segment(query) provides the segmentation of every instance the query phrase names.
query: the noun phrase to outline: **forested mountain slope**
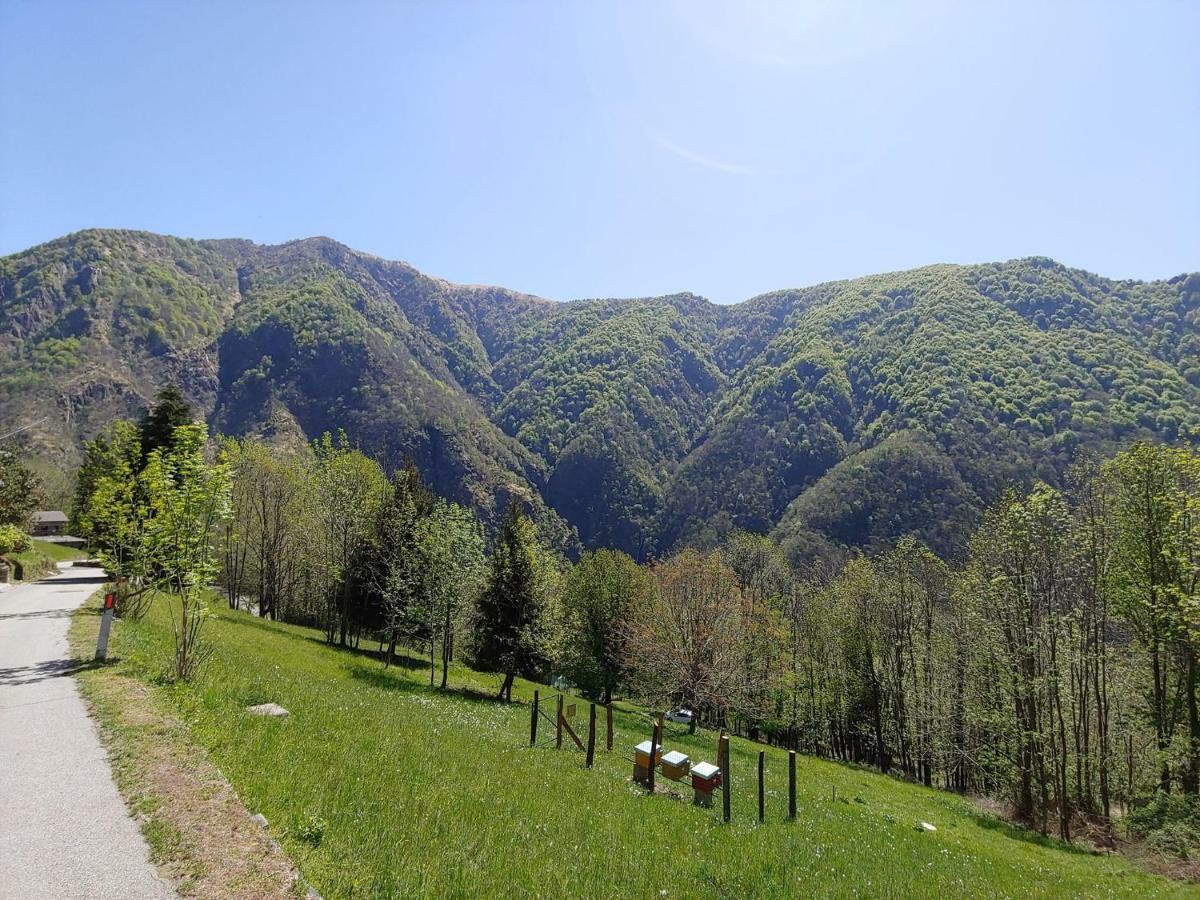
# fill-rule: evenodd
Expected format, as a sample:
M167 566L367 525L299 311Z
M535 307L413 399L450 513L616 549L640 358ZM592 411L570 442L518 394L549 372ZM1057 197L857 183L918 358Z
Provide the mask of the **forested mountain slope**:
M1110 282L1039 258L988 266L940 266L758 298L732 310L736 331L742 322L774 324L762 349L737 368L713 412L713 424L676 474L659 532L669 543L698 529L731 524L762 531L779 522L787 538L808 527L841 543L893 538L912 529L944 550L952 544L958 518L969 520L1008 483L1039 478L1055 481L1081 447L1101 454L1135 438L1188 439L1200 422L1200 347L1198 341L1200 277L1194 275L1167 283Z
M725 308L693 296L553 303L500 289L454 285L320 238L267 247L244 241L191 241L138 232L88 230L0 260L0 416L6 424L43 419L23 435L29 451L66 465L75 460L79 444L116 416L134 415L163 383L176 380L219 431L297 441L339 429L391 467L412 456L438 490L492 513L512 494L530 499L556 540L575 532L585 546L614 545L642 556L738 527L773 530L799 555L839 545L872 545L914 530L942 551L955 551L965 526L1011 481L1058 480L1080 449L1101 453L1139 437L1192 442L1200 435L1200 274L1153 282L1112 281L1038 258L975 266L940 266L774 293Z

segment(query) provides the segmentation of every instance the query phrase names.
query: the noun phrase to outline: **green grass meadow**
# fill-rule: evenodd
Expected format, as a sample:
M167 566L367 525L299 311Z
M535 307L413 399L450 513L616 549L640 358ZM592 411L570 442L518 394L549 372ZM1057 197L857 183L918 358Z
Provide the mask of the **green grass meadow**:
M678 796L649 795L630 782L632 746L650 735L650 719L634 708L618 704L614 752L604 753L602 709L595 768L588 771L581 752L528 747L531 683L517 682L512 707L490 701L499 680L458 666L451 672L452 694L429 689L427 665L415 659L385 671L374 657L327 648L318 633L216 608L207 628L214 655L195 685L171 685L162 680L171 643L165 607L160 604L145 621L118 623L113 646L120 670L159 685L252 813L261 813L305 877L326 899L392 897L824 897L861 896L966 897L1193 896L1197 889L1153 876L1120 859L1069 848L981 815L969 800L805 756L798 760L798 819L788 823L786 753L767 749L767 821L758 824L755 769L759 745L732 741L733 822L721 824L719 798L711 811L693 807L689 788L674 786ZM668 724L664 747L715 761L717 735ZM251 716L243 707L267 701L279 702L292 713L286 721ZM575 722L586 741L587 704L579 700ZM552 714L554 692L541 685L543 700ZM921 820L935 824L934 833L917 830ZM540 737L553 729L543 720Z
M69 561L82 558L82 552L72 547L33 538L31 539L32 549L27 553L36 553L47 557L55 562Z

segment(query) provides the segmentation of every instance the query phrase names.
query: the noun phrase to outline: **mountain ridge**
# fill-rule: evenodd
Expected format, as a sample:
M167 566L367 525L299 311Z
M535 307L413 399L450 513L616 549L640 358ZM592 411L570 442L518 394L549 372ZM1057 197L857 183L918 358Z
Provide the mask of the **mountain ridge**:
M494 286L460 285L320 236L270 246L234 238L197 241L144 232L87 229L0 259L0 414L13 419L50 406L57 414L25 436L29 451L68 466L84 440L114 416L134 414L165 381L177 381L217 431L299 441L339 428L390 466L412 457L440 491L492 514L513 495L534 503L547 534L567 544L614 545L643 557L685 542L710 542L734 527L773 532L799 556L873 544L913 530L945 552L957 549L952 527L937 517L969 523L1008 481L1059 480L1080 450L1102 453L1134 438L1195 441L1200 426L1200 274L1150 282L1108 279L1040 257L971 265L942 264L770 292L727 306L685 291L659 297L554 301Z

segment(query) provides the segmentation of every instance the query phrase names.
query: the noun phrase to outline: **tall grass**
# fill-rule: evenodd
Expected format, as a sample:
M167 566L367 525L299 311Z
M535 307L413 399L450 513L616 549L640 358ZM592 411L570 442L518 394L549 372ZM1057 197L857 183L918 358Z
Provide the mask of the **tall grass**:
M196 684L162 687L252 812L261 812L305 876L327 898L440 896L719 897L943 896L1173 896L1191 889L1150 875L1115 857L1091 855L986 818L962 798L840 765L801 756L797 821L786 822L786 753L767 750L767 822L758 825L755 773L758 745L732 740L733 823L722 825L719 810L692 807L689 790L673 785L675 796L650 796L630 782L632 746L650 735L650 719L641 710L618 703L614 752L603 752L603 715L598 716L599 748L594 769L586 771L580 751L528 748L529 706L492 703L499 680L459 667L451 671L452 693L429 689L427 663L413 658L385 671L372 656L327 648L316 631L268 623L218 608L207 629L216 652ZM153 683L169 664L169 626L162 606L141 622L122 622L113 643L124 670ZM664 745L700 759L716 760L716 734L668 725ZM276 701L291 711L286 721L248 715L246 705ZM587 703L577 701L576 731L586 740ZM513 697L527 702L535 686L519 680ZM918 831L921 821L936 824L937 832Z

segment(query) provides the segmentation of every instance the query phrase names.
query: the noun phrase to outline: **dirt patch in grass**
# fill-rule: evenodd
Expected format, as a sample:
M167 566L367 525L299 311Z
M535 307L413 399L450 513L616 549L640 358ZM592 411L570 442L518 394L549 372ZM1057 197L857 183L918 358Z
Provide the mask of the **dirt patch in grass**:
M290 860L265 829L253 820L223 775L188 737L186 727L153 688L123 673L120 664L83 668L78 675L81 688L108 752L116 783L149 844L152 861L182 896L192 898L292 898L304 896L306 890ZM72 653L81 660L88 660L94 651L98 622L96 598L74 617L70 633Z

